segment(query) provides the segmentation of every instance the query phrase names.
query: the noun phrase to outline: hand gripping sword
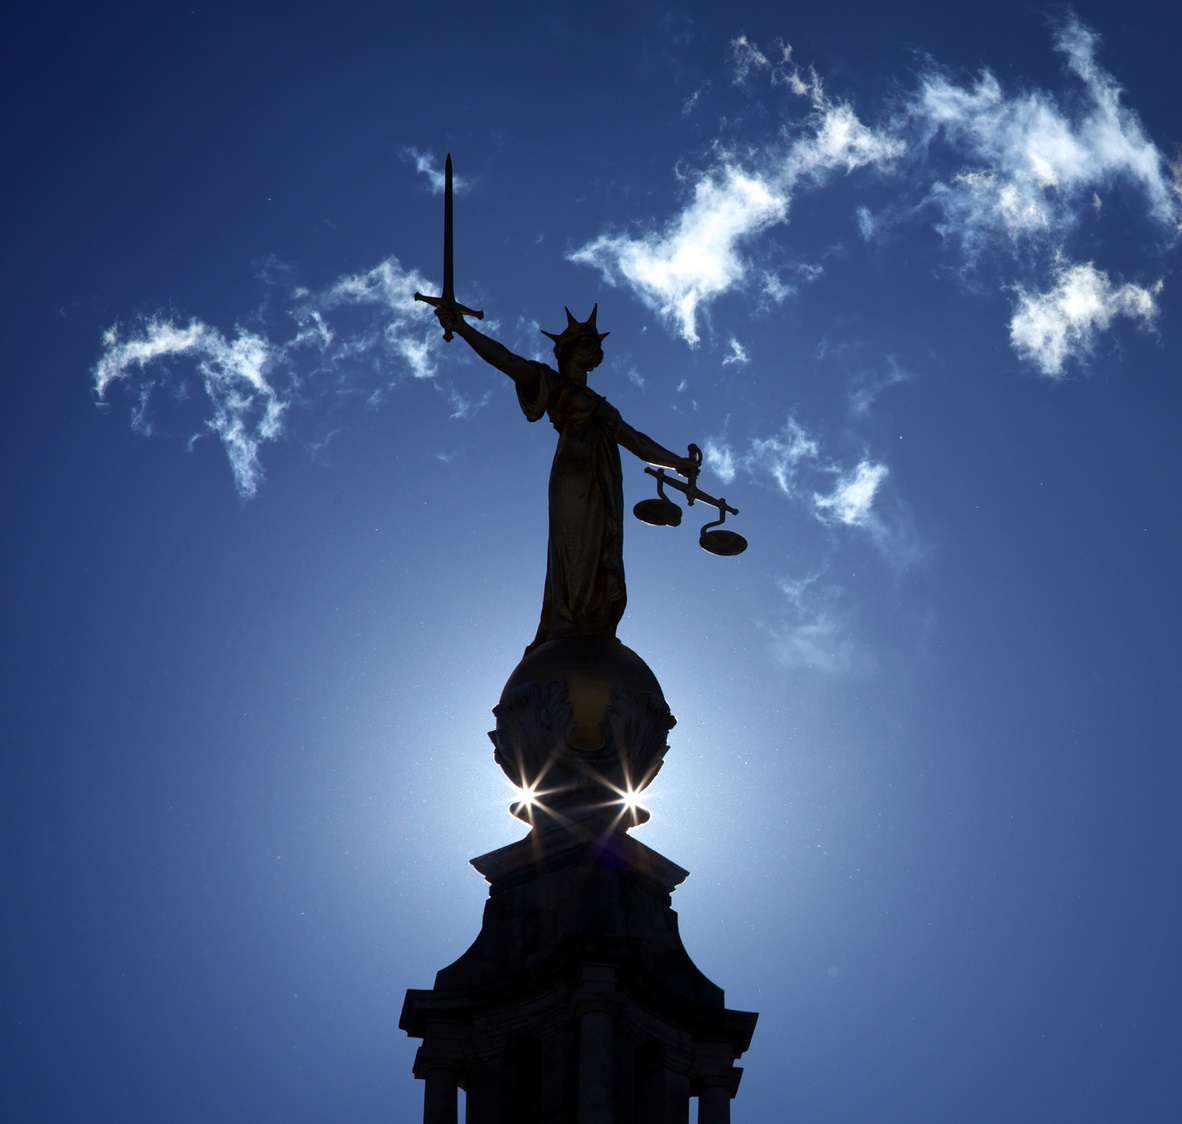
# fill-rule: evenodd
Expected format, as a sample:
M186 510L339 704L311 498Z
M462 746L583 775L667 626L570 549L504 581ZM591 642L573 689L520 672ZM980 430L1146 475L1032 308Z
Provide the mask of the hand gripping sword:
M422 301L436 308L448 307L461 314L483 319L483 312L471 309L457 303L454 296L453 259L453 177L451 157L448 153L445 165L444 232L444 253L442 293L440 297L433 297L414 292L414 301ZM451 341L454 335L450 329L444 329L444 341Z

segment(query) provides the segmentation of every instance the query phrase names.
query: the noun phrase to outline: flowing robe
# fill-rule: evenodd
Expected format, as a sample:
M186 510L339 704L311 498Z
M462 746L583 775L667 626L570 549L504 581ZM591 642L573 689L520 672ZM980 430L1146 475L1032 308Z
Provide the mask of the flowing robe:
M538 633L527 651L548 640L574 636L613 636L625 608L626 594L622 551L624 502L618 439L622 418L606 399L543 363L530 362L538 380L517 381L518 402L531 423L546 413L559 435L549 480L549 527L546 581Z

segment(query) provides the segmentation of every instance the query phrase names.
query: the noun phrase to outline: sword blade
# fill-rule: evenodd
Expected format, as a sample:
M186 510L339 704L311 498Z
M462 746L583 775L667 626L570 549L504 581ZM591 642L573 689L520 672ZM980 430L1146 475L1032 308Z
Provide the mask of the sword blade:
M483 311L469 308L456 302L454 294L453 249L453 181L452 162L450 152L445 163L444 238L444 255L442 292L438 298L414 292L414 299L426 303L435 308L448 307L464 316L470 316L477 319L483 319ZM444 329L444 340L449 341L454 337L451 329Z
M444 234L444 249L442 299L447 304L454 304L453 243L453 181L452 160L449 152L445 164Z

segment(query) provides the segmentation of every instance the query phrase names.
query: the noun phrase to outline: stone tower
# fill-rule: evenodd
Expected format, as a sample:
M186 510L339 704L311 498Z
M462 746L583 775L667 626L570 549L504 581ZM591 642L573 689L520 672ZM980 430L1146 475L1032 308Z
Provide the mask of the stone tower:
M757 1015L726 1008L722 990L699 972L684 949L669 898L688 873L627 834L649 816L633 801L659 771L674 721L656 678L640 657L612 636L554 638L531 649L509 678L495 711L494 758L527 796L512 812L531 827L524 839L471 861L490 884L481 930L467 952L436 975L434 989L408 991L399 1026L420 1040L414 1075L424 1082L424 1124L458 1124L458 1088L466 1090L466 1124L687 1124L691 1098L698 1098L698 1124L727 1123L742 1071L735 1062L749 1047Z

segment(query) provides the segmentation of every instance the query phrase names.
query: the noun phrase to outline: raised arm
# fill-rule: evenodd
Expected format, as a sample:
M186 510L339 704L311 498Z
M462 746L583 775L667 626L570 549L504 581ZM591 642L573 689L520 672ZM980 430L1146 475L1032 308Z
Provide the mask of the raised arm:
M513 353L497 341L475 329L452 307L441 305L436 310L436 315L442 326L465 340L480 357L509 376L515 383L529 385L536 381L537 373L527 360Z

